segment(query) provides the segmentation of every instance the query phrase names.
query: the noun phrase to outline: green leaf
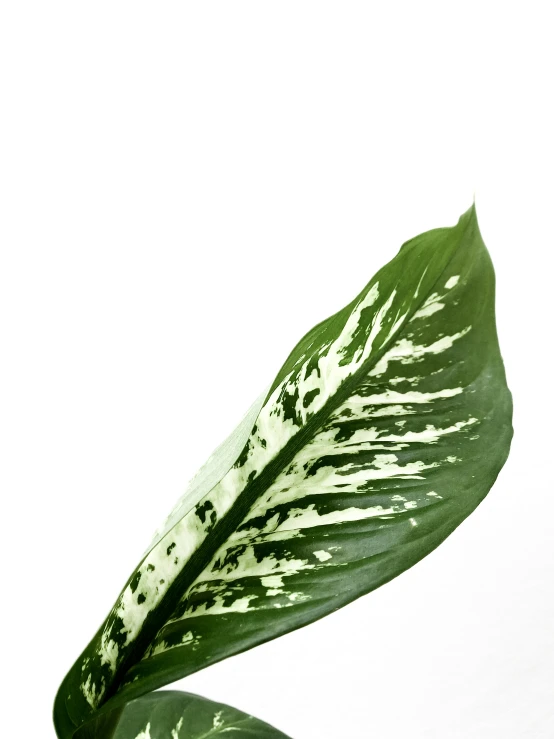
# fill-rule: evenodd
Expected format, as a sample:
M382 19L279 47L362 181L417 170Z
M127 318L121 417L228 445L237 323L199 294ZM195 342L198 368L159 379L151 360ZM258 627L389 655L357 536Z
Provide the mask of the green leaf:
M112 739L214 739L230 737L234 739L288 739L286 735L257 718L224 704L207 700L197 695L176 691L159 691L141 697L126 704L118 720ZM93 739L106 736L102 715L79 730L76 739Z
M55 718L59 736L63 739L107 701L112 708L213 663L314 621L392 579L430 552L464 520L489 491L508 454L511 437L511 403L495 330L493 269L472 207L453 228L434 229L409 241L349 305L310 331L288 357L263 401L247 419L248 439L232 464L232 457L246 436L243 423L241 443L220 462L217 474L205 473L198 486L185 498L127 583L103 625L65 679L56 699ZM337 264L337 279L344 279L361 265Z

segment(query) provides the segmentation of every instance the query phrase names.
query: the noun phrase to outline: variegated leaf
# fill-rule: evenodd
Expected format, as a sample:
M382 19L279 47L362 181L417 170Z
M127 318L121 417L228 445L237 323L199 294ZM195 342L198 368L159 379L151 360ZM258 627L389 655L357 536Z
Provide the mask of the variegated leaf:
M63 739L107 701L113 707L238 652L314 621L391 579L433 550L483 500L507 457L511 435L511 404L495 330L493 269L471 207L455 227L433 230L409 241L348 306L310 331L292 351L256 413L246 443L230 469L222 469L183 503L131 577L106 620L61 686L56 705L57 730ZM346 280L349 267L337 264L337 272Z
M199 696L178 691L157 691L134 700L126 704L116 724L112 739L288 739L286 735L262 721L252 716L227 705L208 700ZM87 724L78 733L75 739L105 739L106 735L104 714L97 719Z

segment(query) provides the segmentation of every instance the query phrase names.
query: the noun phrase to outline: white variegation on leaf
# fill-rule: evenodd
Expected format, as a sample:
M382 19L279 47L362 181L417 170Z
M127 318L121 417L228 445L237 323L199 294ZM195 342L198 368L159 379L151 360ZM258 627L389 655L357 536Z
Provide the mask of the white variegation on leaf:
M293 350L270 387L230 440L189 489L128 582L106 620L62 685L55 707L59 738L64 739L102 707L103 712L224 658L313 621L390 580L431 551L478 505L490 488L507 456L511 435L511 403L497 341L494 316L494 274L472 207L454 228L433 230L408 242L349 305L310 331ZM349 266L337 265L341 279L347 279Z
M241 421L228 438L223 441L214 451L205 463L190 481L184 493L166 520L158 529L145 555L146 556L173 527L182 518L194 508L199 501L217 484L233 465L248 439L252 428L267 395L268 388L256 399Z
M112 731L113 739L289 739L286 735L261 720L227 705L208 700L196 695L175 691L159 691L141 697L126 704ZM106 739L106 724L100 718L84 726L74 739Z

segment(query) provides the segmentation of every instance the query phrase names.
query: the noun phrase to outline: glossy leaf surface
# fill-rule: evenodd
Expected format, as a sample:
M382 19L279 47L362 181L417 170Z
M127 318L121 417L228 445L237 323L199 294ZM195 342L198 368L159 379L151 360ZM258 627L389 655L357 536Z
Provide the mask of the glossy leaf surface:
M316 620L390 580L429 553L462 522L487 494L506 458L511 437L511 404L495 330L493 269L472 207L453 228L436 229L409 241L348 306L314 328L296 346L247 424L252 424L246 443L231 466L208 478L209 484L177 506L178 511L134 572L106 620L62 685L56 704L57 729L63 739L108 700L111 708L227 657ZM360 266L343 264L337 270L338 280Z
M262 721L252 716L227 705L207 700L199 696L178 691L157 691L128 702L116 724L112 739L288 739L286 735ZM101 718L98 722L92 722L78 732L76 739L94 739L105 736L103 723Z

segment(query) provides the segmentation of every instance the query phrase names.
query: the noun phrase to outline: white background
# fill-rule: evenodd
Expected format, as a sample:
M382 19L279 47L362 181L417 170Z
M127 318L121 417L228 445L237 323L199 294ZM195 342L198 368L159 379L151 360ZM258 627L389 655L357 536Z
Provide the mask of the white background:
M515 405L513 452L487 500L434 554L388 585L318 623L183 680L180 687L252 712L298 739L550 739L554 734L552 368L553 52L548 3L162 2L6 2L0 10L0 279L2 566L2 731L5 736L54 737L49 714L58 683L105 616L157 527L182 492L185 483L268 383L298 338L313 325L348 302L405 240L429 228L454 224L475 196L481 228L497 270L499 334Z

